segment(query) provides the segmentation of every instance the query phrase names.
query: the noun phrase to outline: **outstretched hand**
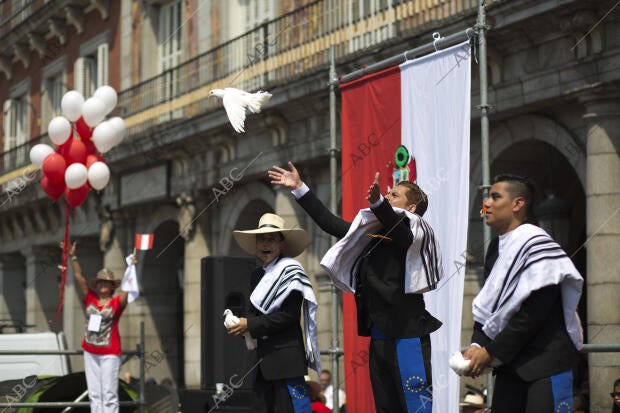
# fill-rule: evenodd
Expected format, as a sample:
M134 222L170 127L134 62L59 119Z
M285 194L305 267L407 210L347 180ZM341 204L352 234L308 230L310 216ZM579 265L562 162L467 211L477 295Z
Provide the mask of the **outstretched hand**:
M268 172L268 175L272 185L280 185L290 189L298 189L302 187L303 183L297 170L290 160L288 163L290 170L283 169L277 166L273 166Z
M380 173L376 172L375 176L374 181L370 186L368 190L367 199L370 204L374 204L376 202L380 199L380 190L379 185Z
M76 243L75 241L69 245L68 251L68 255L72 258L75 254L76 248ZM61 241L59 244L60 248L62 249L64 246L64 242Z

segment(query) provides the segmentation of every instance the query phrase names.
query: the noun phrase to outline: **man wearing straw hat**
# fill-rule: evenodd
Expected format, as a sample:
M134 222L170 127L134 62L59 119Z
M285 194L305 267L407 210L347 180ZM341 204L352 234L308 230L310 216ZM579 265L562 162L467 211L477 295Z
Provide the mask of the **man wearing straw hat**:
M432 411L432 389L430 333L438 329L442 323L426 311L422 293L435 289L443 274L439 246L429 225L421 217L427 208L427 197L418 186L408 181L399 182L384 198L380 193L378 171L368 190L367 198L370 208L360 210L353 222L347 222L332 214L303 182L293 164L288 162L289 170L274 166L268 173L272 184L281 185L292 190L297 201L322 229L340 240L323 257L321 264L338 288L355 295L358 335L371 337L369 352L370 379L377 413L409 412L428 413Z
M301 228L287 228L283 219L277 215L268 213L260 217L258 229L233 232L235 240L244 251L259 258L262 265L252 272L250 283L252 291L250 297L251 305L249 318L240 318L239 323L228 328L229 334L240 336L248 331L257 342L257 353L259 360L256 381L256 391L262 395L268 412L279 413L300 412L311 413L308 387L304 380L308 365L320 374L320 359L316 321L317 302L309 279L300 263L292 258L302 253L307 244L307 233ZM302 304L304 312L305 347L300 324Z

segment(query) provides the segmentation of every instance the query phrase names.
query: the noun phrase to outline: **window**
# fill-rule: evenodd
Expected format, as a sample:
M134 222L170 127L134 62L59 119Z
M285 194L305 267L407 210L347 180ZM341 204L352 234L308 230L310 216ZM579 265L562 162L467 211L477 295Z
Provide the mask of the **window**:
M13 27L14 27L23 22L27 19L30 14L32 0L16 0L11 3L11 15L13 19Z
M275 17L275 8L273 0L265 0L263 1L252 1L246 2L243 11L245 16L246 32L251 32L251 36L246 36L246 42L245 47L239 50L240 55L234 57L235 63L239 70L249 64L254 64L263 60L269 53L270 46L267 44L275 39L269 37L277 33L270 33L264 28L260 28L261 25L271 20ZM259 76L248 79L241 87L251 90L262 88L263 76Z
M66 57L61 57L52 63L46 66L43 71L43 79L41 93L41 115L40 119L42 132L46 132L49 123L53 117L62 115L61 104L62 98L64 94L68 89L66 83L65 69L66 65ZM38 113L33 115L38 117Z
M80 48L80 57L76 60L74 69L75 77L75 89L81 93L87 99L92 96L95 90L99 87L108 84L109 78L109 56L108 33L104 33L83 44Z
M158 69L159 73L167 72L161 86L163 94L159 96L165 100L175 97L178 89L178 72L174 68L180 64L182 53L181 45L182 33L181 17L182 5L180 0L176 0L161 6L159 13L158 32L157 37L158 45L159 65Z
M4 136L3 149L4 153L3 162L3 168L5 171L14 169L25 164L28 157L29 148L25 145L28 140L29 130L29 102L27 93L21 89L28 89L24 87L18 89L11 94L11 98L4 102L3 108L4 130Z

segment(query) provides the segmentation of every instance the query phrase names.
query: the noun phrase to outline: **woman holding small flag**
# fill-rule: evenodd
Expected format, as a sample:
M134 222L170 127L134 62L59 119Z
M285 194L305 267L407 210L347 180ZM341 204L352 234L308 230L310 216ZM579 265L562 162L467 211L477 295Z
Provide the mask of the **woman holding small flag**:
M77 290L84 305L86 314L85 333L82 345L84 352L84 364L91 411L95 413L119 413L118 386L118 380L121 361L121 345L118 324L120 317L128 302L135 300L139 294L135 266L137 262L134 254L129 255L126 260L128 266L122 280L116 279L111 271L105 268L101 269L94 278L87 282L84 276L76 254L76 243L72 242L68 252L71 260ZM123 291L115 296L113 291L121 285Z
M228 328L229 334L241 336L248 331L257 342L257 353L259 360L255 389L263 397L268 413L311 413L308 385L304 381L308 366L320 373L320 359L316 321L317 302L309 279L300 263L292 258L302 253L307 244L307 233L301 228L288 229L279 215L267 213L260 218L257 230L234 231L234 238L243 250L258 257L263 265L251 273L251 315ZM300 325L302 305L304 312L305 345Z

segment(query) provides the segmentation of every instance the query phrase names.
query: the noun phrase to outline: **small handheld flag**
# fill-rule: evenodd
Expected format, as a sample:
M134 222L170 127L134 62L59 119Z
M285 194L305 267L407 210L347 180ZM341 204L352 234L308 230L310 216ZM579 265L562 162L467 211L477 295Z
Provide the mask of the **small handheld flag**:
M135 249L140 250L148 250L152 249L153 246L154 234L136 234L135 239Z

